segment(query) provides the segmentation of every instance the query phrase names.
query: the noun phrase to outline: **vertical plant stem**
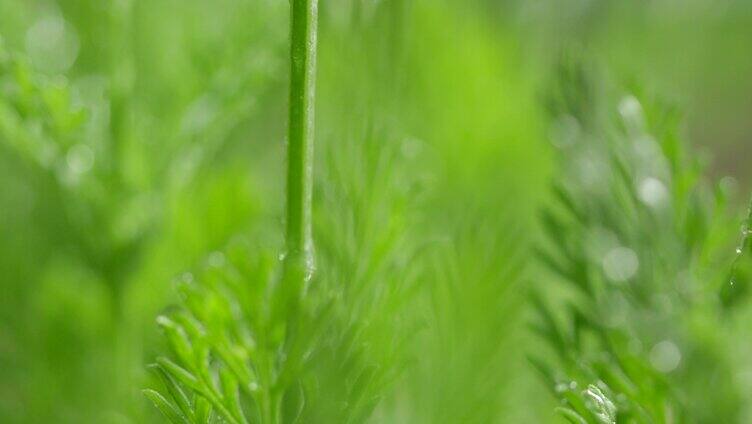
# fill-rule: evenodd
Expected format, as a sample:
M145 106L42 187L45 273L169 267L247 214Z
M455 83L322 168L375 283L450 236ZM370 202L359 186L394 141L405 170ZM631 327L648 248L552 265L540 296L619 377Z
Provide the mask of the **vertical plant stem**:
M288 264L293 263L297 266L302 266L306 275L311 275L314 267L314 256L312 236L312 210L314 129L317 29L318 0L291 0L291 60L288 143L287 198L287 230L286 239Z

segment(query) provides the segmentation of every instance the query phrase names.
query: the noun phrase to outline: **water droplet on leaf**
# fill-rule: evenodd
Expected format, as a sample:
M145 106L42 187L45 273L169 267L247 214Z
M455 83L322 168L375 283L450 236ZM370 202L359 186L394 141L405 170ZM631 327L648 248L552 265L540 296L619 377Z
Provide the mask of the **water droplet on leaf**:
M41 18L30 27L26 34L26 49L33 64L41 70L53 73L64 72L72 66L78 56L79 48L79 40L74 30L61 16L54 15Z
M669 340L665 340L656 344L651 350L650 355L650 361L653 367L657 370L664 373L668 373L676 369L680 364L682 356L680 351L676 344Z
M617 247L608 252L604 258L602 264L605 275L610 280L616 282L624 282L634 277L639 269L639 260L635 252L631 249L624 247Z
M664 183L658 179L653 177L644 178L639 184L638 189L638 196L643 203L654 208L660 207L665 204L669 197L669 192Z
M93 167L94 161L94 154L91 148L83 144L77 144L69 150L66 156L66 162L71 171L76 174L81 174L87 172Z

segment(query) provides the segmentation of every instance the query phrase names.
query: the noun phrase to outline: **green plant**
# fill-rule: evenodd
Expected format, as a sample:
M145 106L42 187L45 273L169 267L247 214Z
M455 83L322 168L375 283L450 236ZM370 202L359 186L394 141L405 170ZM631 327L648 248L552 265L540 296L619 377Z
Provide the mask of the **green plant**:
M733 325L733 306L744 302L748 277L739 271L749 232L749 219L745 225L735 265L729 266L735 218L727 212L728 194L721 185L711 188L704 179L699 161L685 149L677 129L678 115L668 107L633 94L624 94L615 108L610 101L614 94L594 82L593 74L579 65L568 63L559 71L560 81L550 104L556 123L553 141L567 153L561 179L554 189L555 203L545 211L543 222L548 240L538 255L551 272L546 294L540 286L532 298L539 315L534 327L550 347L555 360L537 356L533 361L562 405L557 410L571 423L608 423L741 422L743 402L737 377L738 361L730 347L740 335ZM564 298L551 307L550 293L553 289L564 292ZM559 282L566 282L566 289L557 287Z
M226 60L208 73L208 87L192 105L179 105L177 113L160 112L159 126L154 124L141 96L148 95L132 86L132 64L126 59L109 81L90 68L91 75L62 75L39 68L27 53L0 45L0 169L12 179L0 199L5 243L2 257L17 271L3 275L2 285L11 295L3 299L9 349L3 352L2 364L20 364L3 382L3 391L14 392L14 401L0 406L0 416L38 422L59 419L64 422L100 421L104 411L116 410L144 420L147 415L141 401L128 402L121 397L131 389L133 370L141 370L137 340L145 335L135 322L155 316L146 304L158 297L159 288L140 308L134 308L133 287L137 281L148 281L143 270L158 261L159 276L176 272L196 260L194 250L202 253L225 242L228 233L245 224L244 219L258 210L239 167L222 160L221 172L214 171L223 151L231 147L249 110L255 109L260 86L274 85L269 64L239 59ZM178 209L187 197L203 206L187 212ZM97 13L114 13L113 20L129 20L128 12L96 9ZM163 141L153 155L142 154L156 138ZM124 25L112 31L129 40L130 29ZM171 251L155 260L155 246ZM189 222L203 212L200 227ZM263 42L250 46L263 53ZM226 74L243 73L229 82ZM109 49L108 38L96 41ZM157 134L169 128L170 138ZM80 384L70 386L74 377ZM60 16L52 22L65 22Z
M147 390L146 394L171 422L212 422L215 416L232 423L256 422L272 423L296 421L303 408L302 388L298 376L305 356L310 355L310 344L320 330L326 307L319 308L304 300L307 285L313 276L312 206L317 17L318 11L317 0L295 0L291 4L290 86L287 161L287 223L283 273L278 276L274 267L267 261L236 269L224 270L224 275L239 278L232 285L219 287L215 284L197 294L184 296L191 316L179 315L180 325L165 316L159 320L181 365L162 357L155 366L177 406L173 406L155 391ZM205 303L213 294L221 305L217 311ZM251 409L241 408L241 394L252 400ZM222 368L213 370L210 355L215 355ZM194 393L194 398L189 401L180 384ZM239 299L221 295L228 290L233 290ZM219 318L229 314L230 320Z
M386 273L403 270L405 250L393 251L401 237L399 232L387 232L384 239L370 232L386 216L378 211L391 204L389 190L375 211L368 202L376 199L377 187L393 187L385 182L391 172L382 156L394 150L379 145L374 133L354 139L347 165L339 162L347 144L338 145L326 168L336 174L327 181L325 216L336 217L345 205L341 222L330 222L322 240L321 270L314 273L312 230L314 85L317 5L315 1L293 1L287 188L287 223L284 250L274 237L252 244L233 242L224 253L213 253L195 277L190 273L179 283L183 307L172 315L158 318L174 358L161 357L153 367L166 389L167 397L151 389L144 393L172 423L237 423L362 422L372 413L385 388L398 374L405 328L398 328L394 320L409 297L409 278L396 279ZM354 217L358 221L337 231L331 229ZM370 194L359 201L351 196L361 192ZM354 182L357 186L343 190L339 185ZM365 180L357 177L363 171L369 173Z
M222 252L212 253L196 273L186 274L178 283L182 307L158 320L167 337L172 359L162 356L153 367L166 389L165 395L149 389L146 394L172 422L187 423L202 422L364 422L404 366L409 338L416 326L404 315L419 282L421 269L406 235L408 192L403 192L404 174L395 174L396 152L381 137L369 136L338 143L326 160L327 177L320 183L321 209L317 220L324 229L317 244L320 268L310 279L305 294L289 292L295 283L284 279L300 277L285 270L282 242L272 234L237 238Z
M319 2L319 52L314 62L315 3L289 0L1 0L0 5L0 231L0 420L4 424L45 423L141 424L171 422L432 423L675 422L752 423L752 366L749 223L738 241L735 187L750 188L749 98L752 63L744 42L752 33L752 10L743 2L688 1L677 14L672 2L440 0L339 0ZM620 90L575 66L560 70L566 83L544 88L554 123L550 129L538 95L542 75L549 71L551 52L575 39L577 51L618 73L628 72L663 93L678 94L689 118L684 121L632 83ZM543 203L549 240L543 241L536 214ZM534 303L540 339L525 326ZM529 352L547 380L544 386L525 357ZM703 175L734 174L717 185ZM697 149L679 141L685 127ZM702 146L718 158L706 165ZM537 262L529 246L543 250Z

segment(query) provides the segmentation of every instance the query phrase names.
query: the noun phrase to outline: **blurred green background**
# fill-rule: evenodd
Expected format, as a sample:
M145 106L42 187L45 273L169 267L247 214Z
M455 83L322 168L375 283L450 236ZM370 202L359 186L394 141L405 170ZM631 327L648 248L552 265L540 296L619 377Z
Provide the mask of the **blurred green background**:
M162 422L139 391L150 382L144 366L163 348L153 319L177 300L170 281L233 238L261 227L279 226L281 220L287 95L288 2L284 0L0 0L0 423L133 423ZM451 238L459 272L478 283L451 300L464 312L447 312L444 333L461 345L466 336L480 342L447 354L442 346L429 349L422 367L407 379L416 386L432 387L435 369L455 368L442 389L425 391L410 422L464 422L459 398L477 397L499 422L554 422L554 403L524 357L539 344L527 333L524 281L507 287L493 278L495 270L536 240L536 212L547 197L557 152L548 144L550 121L545 109L545 90L563 52L575 51L623 85L638 84L678 105L684 112L684 135L707 158L712 174L743 191L750 188L752 148L752 1L690 1L544 0L535 2L491 0L321 0L317 133L318 166L329 156L347 155L343 140L361 140L365 134L385 134L398 148L405 173L425 186L425 199L409 203L410 214L421 217L409 233L417 241ZM494 357L494 370L475 370L466 362ZM319 234L326 233L328 210L318 207ZM515 241L512 248L495 245L512 235ZM495 385L484 380L484 372L501 378ZM316 177L323 181L328 171L320 166ZM430 362L440 351L446 363ZM497 304L487 296L503 294Z

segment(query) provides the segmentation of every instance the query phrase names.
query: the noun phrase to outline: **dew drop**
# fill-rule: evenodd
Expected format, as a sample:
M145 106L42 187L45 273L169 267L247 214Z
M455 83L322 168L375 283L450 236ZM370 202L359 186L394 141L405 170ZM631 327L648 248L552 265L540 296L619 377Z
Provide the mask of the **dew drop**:
M656 344L650 351L650 361L653 367L657 370L664 373L668 373L676 369L680 364L682 356L680 351L676 344L669 340L665 340Z
M638 196L643 203L654 208L662 206L669 199L669 192L664 183L658 179L653 177L644 178L639 184L638 189Z
M628 95L621 100L618 106L619 112L625 122L626 123L636 129L644 127L643 120L644 122L643 109L638 99L632 95Z
M26 32L26 49L33 64L38 68L45 71L56 73L66 71L74 64L79 52L79 40L74 30L61 16L54 15L44 17L35 22Z
M587 389L583 393L595 410L594 411L600 422L614 422L614 416L616 412L616 407L613 403L597 386L589 385Z
M82 174L88 171L93 167L94 161L94 154L91 148L83 144L78 144L70 148L66 156L66 162L71 171L76 174Z
M171 327L173 324L172 320L167 317L163 315L159 315L156 319L157 324L163 327Z
M609 280L616 282L623 282L628 280L635 276L639 268L639 260L635 252L631 249L624 247L618 247L609 251L605 256L602 263L603 269L606 276Z

